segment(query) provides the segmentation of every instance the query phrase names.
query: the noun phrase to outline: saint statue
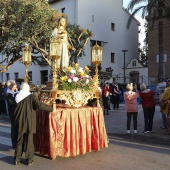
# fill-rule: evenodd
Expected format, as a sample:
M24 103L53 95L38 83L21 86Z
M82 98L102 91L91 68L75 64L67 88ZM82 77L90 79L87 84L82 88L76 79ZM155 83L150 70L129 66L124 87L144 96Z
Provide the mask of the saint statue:
M68 67L69 65L69 58L70 60L69 50L71 50L75 51L75 48L70 45L68 39L68 35L66 29L66 19L63 17L59 19L58 24L54 29L52 33L52 37L58 39L60 39L61 43L60 50L61 48L61 56L59 60L57 60L57 65L62 68L64 67Z

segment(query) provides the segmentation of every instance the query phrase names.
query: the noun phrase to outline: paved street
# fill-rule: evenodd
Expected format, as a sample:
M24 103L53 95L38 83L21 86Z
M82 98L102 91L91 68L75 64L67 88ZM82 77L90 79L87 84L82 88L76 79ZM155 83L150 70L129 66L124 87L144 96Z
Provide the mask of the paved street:
M160 129L161 123L161 115L157 106L155 112L153 132L146 134L142 134L143 129L144 125L143 116L141 105L139 105L138 124L138 134L133 134L133 130L131 134L126 134L126 118L125 105L121 104L119 110L110 110L108 115L104 115L106 127L109 139L109 147L102 149L98 152L93 151L80 156L66 158L58 157L54 160L48 159L50 158L40 156L37 152L35 155L34 163L30 168L23 163L17 166L13 166L13 155L14 151L11 147L10 134L10 128L9 119L4 116L0 116L0 169L5 170L11 169L15 170L16 169L21 170L19 169L46 170L48 169L53 170L67 170L65 169L74 170L87 170L85 169L94 170L134 170L170 170L170 136L163 133L164 130Z
M154 118L153 123L153 129L151 133L143 134L142 133L144 130L144 119L142 107L141 105L138 105L138 133L136 134L133 133L133 122L131 122L131 134L126 134L126 122L127 118L126 116L125 105L123 104L121 104L119 110L111 110L109 111L109 115L105 115L105 122L107 133L110 136L114 136L114 137L118 136L120 139L120 137L125 138L128 140L133 140L131 139L137 140L139 139L140 140L148 142L153 142L157 144L165 144L170 146L170 135L164 134L164 130L160 128L162 125L162 120L159 106L156 106Z

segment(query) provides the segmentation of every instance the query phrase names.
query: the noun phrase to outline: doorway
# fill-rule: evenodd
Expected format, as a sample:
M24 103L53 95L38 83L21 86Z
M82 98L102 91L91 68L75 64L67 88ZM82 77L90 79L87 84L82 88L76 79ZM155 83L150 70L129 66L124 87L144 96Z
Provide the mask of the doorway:
M48 80L48 70L43 70L45 71L41 71L41 84L47 85L46 84L46 83Z

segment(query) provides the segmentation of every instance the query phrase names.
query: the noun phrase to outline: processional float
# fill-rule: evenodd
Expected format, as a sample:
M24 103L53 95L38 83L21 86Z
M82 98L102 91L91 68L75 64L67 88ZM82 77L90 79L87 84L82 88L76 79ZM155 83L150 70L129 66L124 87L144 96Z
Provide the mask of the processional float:
M61 55L61 49L60 51L61 42L60 40L53 38L52 37L50 44L50 57L52 61L51 71L52 73L52 79L48 82L46 87L40 90L40 100L45 103L49 103L52 102L54 107L56 107L56 99L58 99L66 104L77 108L85 105L89 102L87 101L95 98L97 102L96 101L96 106L100 106L99 100L101 92L99 88L98 70L98 66L102 61L102 49L103 48L98 45L97 44L93 46L92 51L92 63L95 64L95 76L92 78L88 75L89 69L87 66L84 69L80 67L78 63L73 63L69 66L66 68L60 68L57 64L57 60L60 59Z
M61 51L62 41L53 37L52 37L50 41L50 52L49 57L52 63L51 68L52 78L50 81L46 82L46 87L42 88L39 92L39 98L41 102L54 104L53 105L53 107L56 108L56 100L58 99L66 104L77 108L83 106L87 104L89 100L96 99L96 106L100 106L99 100L101 92L99 88L98 69L98 65L101 64L102 60L102 47L98 45L97 44L92 47L92 62L95 66L95 74L93 78L89 75L90 70L86 65L83 69L78 63L73 63L66 68L65 67L61 68L58 64L57 59L58 61L61 57ZM25 72L26 72L24 81L28 83L29 76L28 75L28 66L31 62L31 53L32 49L30 48L28 44L27 43L23 49L22 48L23 54L23 64L24 64L26 68Z

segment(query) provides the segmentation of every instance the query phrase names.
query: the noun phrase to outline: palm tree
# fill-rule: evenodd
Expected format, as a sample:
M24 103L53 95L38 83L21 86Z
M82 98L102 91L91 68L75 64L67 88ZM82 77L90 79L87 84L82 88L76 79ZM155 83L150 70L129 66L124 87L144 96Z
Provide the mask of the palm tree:
M152 29L156 20L158 21L158 35L159 53L159 62L158 75L158 79L162 78L164 76L163 67L163 56L164 52L163 43L163 19L166 18L170 18L170 0L131 0L129 4L127 9L133 11L127 23L127 28L131 27L130 26L131 21L135 14L142 10L142 15L140 16L144 19L146 16L148 21L149 30ZM133 8L137 5L140 5L140 3L145 3L146 5L139 6L135 9Z

